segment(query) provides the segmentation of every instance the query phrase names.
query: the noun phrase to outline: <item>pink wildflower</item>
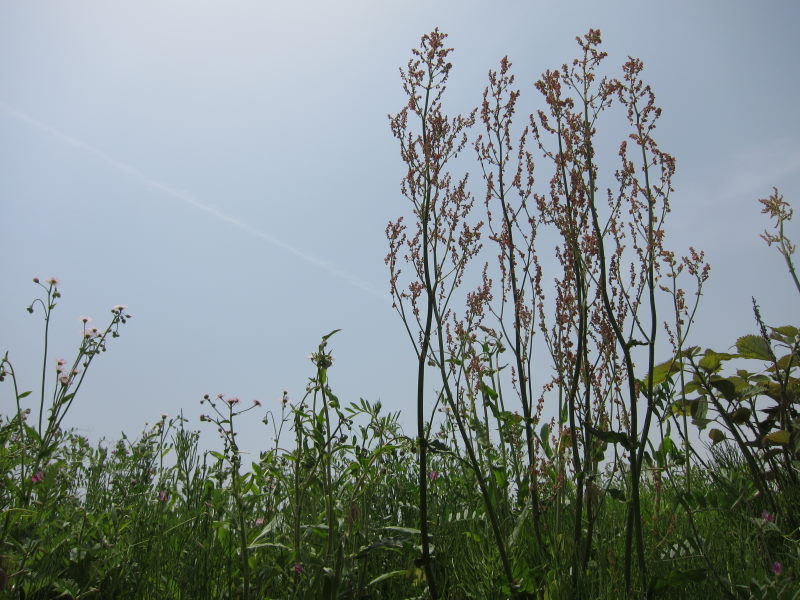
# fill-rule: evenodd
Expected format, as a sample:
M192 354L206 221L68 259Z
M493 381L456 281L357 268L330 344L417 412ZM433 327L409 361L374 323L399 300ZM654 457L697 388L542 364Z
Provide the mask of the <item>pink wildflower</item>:
M57 278L53 277L50 277L46 279L46 283L47 283L53 286L58 286L60 282Z
M257 519L256 517L255 524L257 526L262 526L264 523L264 518L262 517L258 517Z
M162 503L165 503L169 498L169 494L167 491L163 490L158 493L158 501Z
M776 575L781 575L783 570L782 566L782 562L776 561L771 565L771 572Z
M298 562L297 564L296 562L293 568L293 569L296 574L298 574L302 573L303 569L303 567L302 563Z
M70 381L70 377L66 375L61 375L58 379L60 383L64 386L68 385Z
M35 483L39 483L43 481L44 479L44 475L42 471L38 471L38 472L31 476L31 482L35 484Z
M85 316L79 318L80 321L85 324L90 322L92 321L91 317Z
M765 509L762 513L761 517L764 521L769 522L774 522L775 520L775 516L771 514L766 510Z
M240 401L241 400L237 397L231 397L226 400L227 403L231 406L238 404Z
M439 477L440 475L438 471L432 470L434 471L430 471L429 475L429 479L432 481L436 481Z
M254 406L261 407L261 405L262 405L260 401L256 399L255 399L252 401Z

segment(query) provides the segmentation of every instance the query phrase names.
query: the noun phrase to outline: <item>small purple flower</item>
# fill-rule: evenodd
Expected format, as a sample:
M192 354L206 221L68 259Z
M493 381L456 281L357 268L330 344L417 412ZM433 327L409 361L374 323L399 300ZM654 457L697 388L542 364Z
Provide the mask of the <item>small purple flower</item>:
M439 477L440 475L438 471L432 470L429 474L429 479L432 481L436 481Z
M258 517L257 519L256 517L255 524L257 526L262 526L264 523L264 518L262 517Z
M158 501L162 503L166 503L169 498L169 494L167 491L163 490L158 493Z
M33 475L31 477L31 482L35 484L35 483L39 483L43 481L44 479L44 475L42 471L38 471Z
M782 563L778 561L776 561L772 563L771 567L771 571L774 575L778 576L781 575L783 570Z
M302 573L303 569L303 567L302 563L298 562L299 563L295 563L293 569L296 574L298 574Z
M765 509L762 513L761 517L764 521L769 522L774 522L775 520L775 516L771 514L766 510Z

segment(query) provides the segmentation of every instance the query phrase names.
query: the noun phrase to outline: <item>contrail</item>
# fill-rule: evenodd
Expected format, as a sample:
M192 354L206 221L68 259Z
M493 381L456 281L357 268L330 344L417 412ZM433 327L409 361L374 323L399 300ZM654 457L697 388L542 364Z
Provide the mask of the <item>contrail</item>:
M388 303L387 294L383 293L367 282L327 261L300 249L266 232L260 230L201 201L193 194L152 178L135 167L118 160L101 150L61 131L27 114L15 109L0 101L0 107L12 117L50 135L66 145L71 146L95 157L109 166L138 180L143 184L191 206L286 251L336 277L345 281L356 288Z

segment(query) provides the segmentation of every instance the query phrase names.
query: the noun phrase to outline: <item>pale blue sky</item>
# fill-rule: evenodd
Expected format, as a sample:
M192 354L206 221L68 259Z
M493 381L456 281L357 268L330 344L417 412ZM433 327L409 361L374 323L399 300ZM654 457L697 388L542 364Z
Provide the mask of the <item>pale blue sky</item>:
M454 113L478 105L488 72L506 53L512 60L526 113L540 106L531 84L544 72L576 56L575 36L600 28L611 76L628 55L641 57L664 114L657 133L661 146L678 158L670 239L679 252L691 243L705 249L713 267L693 342L722 348L753 328L749 296L757 295L768 323L785 324L796 318L798 304L777 253L757 238L767 223L755 202L777 185L791 201L800 197L800 126L796 26L800 19L797 2L478 2L466 1L212 2L193 0L30 2L0 0L0 254L3 258L3 293L0 297L0 351L8 348L26 390L37 386L42 323L24 310L37 291L30 278L59 276L64 297L56 310L51 357L70 357L79 340L79 316L90 315L103 324L111 305L126 304L134 317L93 368L67 422L93 438L136 432L148 421L183 410L196 427L203 393L236 395L276 409L283 388L298 400L313 369L306 357L330 329L343 329L330 343L337 359L330 381L342 400L377 399L413 422L414 356L400 321L389 305L384 226L408 209L398 189L404 170L386 118L405 104L398 74L422 34L436 27L450 34L454 67L446 103ZM242 445L256 450L268 435L253 412L242 430ZM12 406L8 386L0 387L0 411ZM800 239L800 226L793 224L790 233Z

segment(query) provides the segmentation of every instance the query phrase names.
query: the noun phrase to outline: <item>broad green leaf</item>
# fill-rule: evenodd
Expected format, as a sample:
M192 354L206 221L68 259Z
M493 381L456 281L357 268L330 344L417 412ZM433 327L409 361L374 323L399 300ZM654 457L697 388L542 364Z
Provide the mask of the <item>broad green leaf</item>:
M779 430L766 435L763 437L763 441L771 445L779 445L784 446L789 444L790 440L790 432L786 430Z
M669 360L654 366L652 373L653 381L653 386L654 388L666 380L668 376L676 373L680 371L680 363L674 359ZM646 377L643 382L644 386L642 387L646 387L649 377Z
M726 400L733 401L736 399L736 389L734 383L724 378L718 378L710 381L711 385L721 393Z
M708 401L705 396L701 396L694 401L695 403L692 409L691 415L695 424L698 422L706 419L708 412Z
M789 344L792 344L797 338L799 332L797 328L792 326L784 326L780 327L770 327L771 333L770 338Z
M749 418L751 414L751 410L745 407L741 407L730 413L728 415L731 421L736 424L742 424L746 422Z
M769 344L761 336L753 335L747 335L739 338L736 343L737 350L742 358L750 358L764 360L772 360L772 353Z
M778 369L785 372L792 367L797 367L800 363L800 359L798 359L797 355L792 353L784 355L778 360L776 364Z
M686 383L683 389L683 394L684 396L701 389L701 384L697 381L693 380Z
M622 445L626 450L631 450L632 446L631 440L626 434L619 432L600 430L590 426L589 430L591 434L605 442Z
M672 403L670 406L671 413L676 416L690 416L694 419L704 419L708 410L708 403L704 396L694 399L682 399Z
M714 428L709 431L709 437L712 441L712 446L725 440L725 434L719 429Z
M547 458L552 458L553 454L549 439L550 433L550 426L548 422L541 427L540 432L540 440L544 451Z
M480 387L481 385L481 391L485 394L492 400L497 400L498 396L498 393L484 382L481 382Z
M699 367L710 372L714 372L718 371L724 361L729 360L735 357L735 355L724 353L718 353L709 349L698 363Z

